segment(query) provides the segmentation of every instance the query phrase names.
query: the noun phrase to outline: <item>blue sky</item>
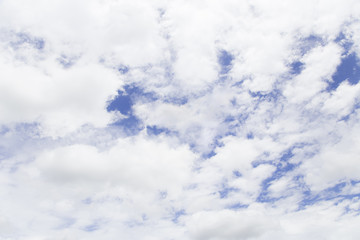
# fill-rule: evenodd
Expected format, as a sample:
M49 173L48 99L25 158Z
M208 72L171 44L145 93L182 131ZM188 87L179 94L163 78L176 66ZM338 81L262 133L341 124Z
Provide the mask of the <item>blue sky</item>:
M360 39L359 26L360 2L355 0L307 1L211 1L145 1L55 0L50 3L42 1L1 0L0 8L0 239L109 239L180 240L356 239L360 234L360 166L358 162L360 154Z

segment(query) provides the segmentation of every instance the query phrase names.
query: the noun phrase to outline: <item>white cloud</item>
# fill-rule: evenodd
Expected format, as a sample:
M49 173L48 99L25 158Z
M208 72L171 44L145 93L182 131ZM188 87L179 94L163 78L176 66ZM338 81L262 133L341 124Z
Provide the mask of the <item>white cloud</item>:
M350 113L353 108L354 104L358 101L360 86L359 84L352 86L346 82L342 82L344 83L341 83L333 94L325 100L323 108L324 111L331 114L335 114L340 118Z
M314 49L308 54L304 56L303 60L305 65L304 71L299 75L295 77L293 81L289 82L284 91L284 95L288 98L290 102L295 103L300 103L304 101L308 100L313 97L321 91L327 87L326 79L331 79L331 75L336 71L336 67L340 64L341 52L341 48L337 45L332 43L323 47L321 46Z
M167 218L172 219L171 210L173 204L190 181L192 165L196 157L186 146L170 146L163 141L155 140L146 140L140 137L119 140L117 144L107 151L99 152L95 147L84 145L74 145L46 150L38 155L35 161L22 165L16 172L7 172L6 168L2 170L2 176L4 176L2 196L3 201L9 208L3 209L2 214L6 220L3 224L12 224L14 229L22 229L21 233L28 234L41 228L53 231L61 231L66 221L70 221L71 231L84 228L97 219L101 222L113 224L117 221L125 227L127 223L152 225L156 219ZM25 225L36 215L35 224L39 226L34 230ZM17 222L17 217L24 215L21 222ZM112 208L122 212L121 214L114 212ZM87 212L93 208L92 215ZM31 204L33 208L28 208ZM10 200L15 197L14 201Z
M91 124L97 127L104 127L112 120L113 116L105 110L107 101L109 97L116 94L116 89L120 87L122 83L113 72L98 65L79 62L76 67L68 69L62 69L52 62L50 66L40 67L28 66L22 63L15 65L14 62L6 62L4 59L1 63L4 70L0 73L1 95L1 101L0 108L2 113L0 119L1 124L32 122L39 122L44 124L44 135L56 136L60 136L77 129L85 124Z
M92 183L94 186L106 184L114 185L141 191L166 191L170 194L174 191L176 194L187 183L191 173L192 164L196 157L191 151L184 146L175 148L169 146L163 142L147 140L140 138L119 140L111 149L100 153L95 147L83 145L73 145L52 150L43 153L38 157L34 163L36 167L45 178L60 184L65 183Z
M323 146L318 154L308 160L302 165L303 171L306 175L306 181L316 190L331 186L341 181L352 179L358 179L357 172L358 171L359 151L357 147L359 143L359 136L358 138L359 126L357 123L352 125L351 121L347 124L338 124L338 130L332 134L335 136L327 136L328 139L324 139Z
M359 188L358 184L359 136L359 84L341 83L334 91L326 91L332 76L341 62L345 49L335 40L342 32L353 45L350 50L359 53L358 19L360 6L357 0L305 1L276 1L255 0L250 2L233 0L217 1L137 1L111 0L44 1L2 0L0 4L0 196L3 206L0 210L0 239L7 239L215 239L352 239L358 235ZM127 117L117 112L106 112L107 103L127 85L136 86L139 92L127 93L132 100L131 113L145 128L126 134L126 126L109 125L115 121ZM223 50L233 57L225 74L218 58ZM147 133L146 125L171 130L158 135ZM292 69L294 61L303 63L301 71L297 72ZM327 189L342 181L344 186L334 190Z
M200 212L193 215L189 222L190 235L192 236L192 239L200 240L207 239L215 240L230 239L252 239L257 238L264 234L267 231L276 229L278 224L277 222L270 219L259 211L250 209L236 212L228 210L224 210L215 212Z

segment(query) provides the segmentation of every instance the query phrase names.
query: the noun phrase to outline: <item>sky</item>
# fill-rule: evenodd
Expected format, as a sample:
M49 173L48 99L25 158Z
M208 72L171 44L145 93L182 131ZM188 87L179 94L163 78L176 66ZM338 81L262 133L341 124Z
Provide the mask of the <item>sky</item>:
M0 240L71 240L75 239L176 240L299 240L305 239L354 240L360 236L360 1L356 0L191 0L31 0L0 0Z

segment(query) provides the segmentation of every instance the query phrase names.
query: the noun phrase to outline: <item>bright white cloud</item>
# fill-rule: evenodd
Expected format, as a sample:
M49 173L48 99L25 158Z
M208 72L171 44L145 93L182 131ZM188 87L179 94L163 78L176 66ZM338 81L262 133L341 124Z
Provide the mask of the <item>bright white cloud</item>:
M75 130L85 124L91 124L97 127L105 127L112 119L112 115L104 111L107 101L111 96L116 94L116 90L121 86L122 82L113 72L99 65L94 64L78 63L75 68L63 69L55 63L49 63L52 65L41 67L28 66L23 63L16 63L3 60L0 85L1 87L1 99L0 108L2 112L0 119L1 124L32 122L40 122L44 124L44 134L52 136L60 136Z

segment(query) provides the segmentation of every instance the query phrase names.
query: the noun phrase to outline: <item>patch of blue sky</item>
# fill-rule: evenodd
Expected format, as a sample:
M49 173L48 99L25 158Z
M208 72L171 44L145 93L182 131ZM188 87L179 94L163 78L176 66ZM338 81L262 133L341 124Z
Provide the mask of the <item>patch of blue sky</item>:
M222 75L226 74L230 71L232 67L232 63L234 59L234 57L231 53L227 52L229 51L221 50L218 55L218 62L221 68L220 73Z
M276 117L279 112L282 108L283 104L283 96L280 90L276 89L271 90L273 91L265 92L253 92L249 91L249 95L251 96L253 100L253 104L252 106L255 110L262 106L260 105L265 102L270 103L274 106L274 111L268 111L267 113L267 117L263 120L272 122L274 117ZM249 114L248 112L246 116L248 118ZM245 122L240 122L238 123L242 124ZM242 115L245 115L246 113L242 113Z
M121 65L117 67L117 69L121 74L125 74L129 72L129 70L130 70L128 66L124 65Z
M235 107L236 106L238 105L236 98L235 97L230 100L231 105Z
M352 40L351 42L351 39L347 38L347 36L342 32L341 31L337 37L336 36L335 42L344 48L346 54L349 53L349 52L352 48L354 44Z
M236 192L240 190L238 189L233 187L229 187L227 183L228 182L224 182L221 186L221 188L218 192L220 198L223 199L228 197L228 195L232 192Z
M276 165L280 165L286 163L291 163L291 159L295 156L294 151L301 150L303 155L307 158L310 158L316 154L316 149L310 148L311 149L306 148L309 147L313 146L313 144L308 142L300 142L293 144L293 145L282 152L281 155L278 159L274 159L273 158L272 163Z
M226 207L228 209L235 210L248 208L250 206L247 204L243 204L239 202L239 203L232 204Z
M273 164L273 160L258 159L254 161L251 164L253 168L255 168L259 166L260 165L264 164L268 164L272 165ZM264 158L268 157L268 154L266 153L264 153L262 157Z
M225 133L215 136L209 146L210 148L208 151L201 153L202 159L208 159L216 155L216 149L224 146L224 143L220 140L225 136L233 135L233 133L225 132ZM193 147L196 148L196 145Z
M39 50L40 50L44 49L45 45L45 40L41 38L32 36L30 34L24 33L16 33L14 38L10 43L10 44L14 49L18 49L21 45L27 44Z
M354 85L358 83L360 79L360 61L356 53L350 53L352 54L345 55L342 59L340 64L337 68L335 73L332 76L332 80L328 84L327 90L330 91L336 90L339 85L344 81L348 81L349 84Z
M296 184L296 189L304 194L304 196L310 196L311 194L310 186L307 185L305 180L304 175L299 174L292 177L293 182Z
M208 159L215 156L216 155L216 151L213 149L205 153L202 153L201 157L203 158L201 159Z
M240 171L239 170L235 170L234 169L233 174L236 178L238 178L242 177L242 175Z
M295 61L291 63L290 66L290 74L295 75L297 75L301 73L304 68L304 63L300 61Z
M133 101L138 101L149 102L158 100L158 98L154 92L145 91L145 89L136 85L132 84L128 84L130 85L125 85L124 88L125 93L130 96Z
M124 131L125 134L130 136L133 135L137 135L140 131L144 129L144 127L142 121L134 115L130 114L128 117L121 119L111 124L110 127L120 128L120 129Z
M284 164L278 164L275 171L272 175L271 177L267 178L263 181L261 185L262 189L259 195L256 200L258 202L272 202L277 200L281 198L274 198L269 195L269 193L268 189L273 182L279 179L285 175L287 173L294 170L298 165L299 164L286 163Z
M339 196L344 188L347 184L346 182L343 182L336 184L333 186L326 189L319 193L320 198L324 199L325 200L333 199L335 197Z
M265 203L275 203L275 202L285 198L288 196L284 196L274 197L268 194L270 193L266 191L263 191L263 193L262 191L256 199L256 202Z
M341 202L345 200L351 200L360 197L360 191L359 193L351 194L345 194L344 195L343 190L349 183L347 182L340 182L331 187L325 189L319 192L314 193L309 190L307 190L303 192L304 196L303 200L299 203L299 210L303 209L309 206L316 204L317 202L324 201L336 200L337 202Z
M205 148L199 147L199 145L196 141L197 137L195 136L194 138L189 141L184 140L186 141L183 143L188 144L188 145L191 151L200 155L201 157L197 160L200 162L205 161L213 157L217 154L216 149L218 147L215 142L217 141L215 139L206 146L203 146Z
M0 135L3 135L9 132L10 130L10 128L8 126L2 125L0 127Z
M360 180L355 180L353 179L348 182L353 186L356 185L360 183Z
M126 117L121 119L120 119L112 124L112 126L120 127L124 130L126 134L131 135L135 135L144 128L141 121L138 117L133 114L132 107L136 101L154 101L157 99L153 93L146 92L141 88L135 85L126 85L123 90L119 90L117 96L113 100L109 102L107 107L107 111L111 112L112 111L118 111Z
M221 125L220 129L222 129L221 134L220 134L217 136L216 136L215 140L218 141L223 137L228 136L236 136L237 134L237 128L243 124L244 124L246 120L248 117L248 115L242 114L238 115L240 116L234 116L230 115L226 116ZM219 146L220 142L219 142L215 144L217 145L215 146Z
M235 115L235 120L231 122L233 123L231 124L228 125L228 130L235 129L235 128L245 124L246 120L249 118L250 114L246 112L243 112L241 113L236 116ZM225 120L224 122L226 123ZM231 132L230 130L229 132Z
M355 112L356 114L356 112L360 107L360 102L356 102L358 103L355 103L353 107L350 112L351 113L349 113L346 115L342 117L341 117L339 121L344 121L346 122L351 119L351 115L352 117Z
M280 159L280 161L285 162L287 161L294 156L293 151L292 153L293 149L294 148L289 148L291 149L286 150L283 154Z
M318 46L324 45L325 41L319 36L313 35L309 35L311 36L304 37L299 39L295 47L295 50L297 50L299 55L294 61L288 64L289 72L292 75L297 75L301 73L303 71L304 67L304 63L300 60L302 56L303 56L307 53L312 49ZM286 79L290 78L286 75Z
M146 130L148 135L155 135L155 136L159 135L163 133L167 135L169 135L173 132L171 131L167 128L156 126L157 125L153 125L151 126L146 126Z
M240 80L233 83L232 83L231 87L240 88L244 87L243 86L243 82L244 83L246 79L251 79L251 77L244 77L244 78Z
M292 146L282 152L280 159L279 157L280 162L288 162L295 156L294 151L301 149L306 157L310 157L314 155L314 149L307 149L305 148L313 145L312 143L304 142L299 142L292 145ZM311 150L313 151L310 151Z
M229 193L238 191L238 189L229 187L225 187L219 191L218 192L221 199L226 198L228 197Z
M347 122L350 118L351 114L355 112L354 109L351 113L344 116L340 118L340 122L341 121Z
M179 218L184 215L186 215L186 213L185 209L182 209L174 211L172 219L171 219L173 223L178 223Z
M348 205L346 206L345 206L344 210L343 215L347 214L351 214L353 216L359 216L360 214L360 209L356 209L352 208Z
M276 166L280 164L284 164L286 163L281 163L280 159L282 158L280 157L279 157L275 159L274 160L274 156L268 151L264 151L258 158L251 162L252 167L255 168L259 166L259 165L266 164ZM284 151L281 155L282 156L288 151Z
M235 132L236 128L245 123L249 116L249 114L245 112L243 112L237 115L229 115L225 116L223 121L222 122L222 129L225 130L223 135L228 136L226 135L231 135L235 134Z
M325 42L321 37L313 35L311 35L308 37L300 39L300 42L298 47L302 56L308 52L310 50L315 47L320 45L324 45ZM346 38L345 34L341 32L334 41L344 48L346 54L349 52L353 45L353 42ZM295 61L289 64L290 71L288 72L293 75L297 75L301 73L304 68L304 63L299 60L295 60Z
M222 137L233 136L237 136L236 128L240 125L237 124L230 124L232 125L228 126L228 130L224 132L224 135L223 133ZM223 146L223 145L222 141L218 146Z
M236 119L234 116L230 115L229 115L225 117L224 122L227 123L235 121Z
M269 193L268 189L273 182L279 179L287 174L287 173L292 171L296 169L299 165L299 163L295 164L290 162L289 160L294 156L292 152L294 148L294 147L291 148L283 152L282 156L277 160L271 161L259 161L252 163L255 168L261 164L270 164L275 165L276 169L270 177L265 179L261 184L262 188L261 192L258 197L256 201L261 202L272 202L278 199L279 198L274 198L270 196L269 197Z
M251 96L252 97L258 99L258 101L276 102L282 95L281 91L277 89L273 89L272 91L268 92L253 92L249 91L249 93Z
M249 132L246 134L246 138L249 139L254 139L254 133L253 132Z
M118 95L111 101L107 107L107 111L111 112L112 111L119 111L121 114L126 115L130 114L132 109L131 110L133 103L131 99L131 96L120 90L118 91Z
M324 39L322 37L314 35L310 35L306 37L304 37L299 39L297 47L301 56L305 55L307 53L312 49L318 46L321 46L325 44L326 43Z

